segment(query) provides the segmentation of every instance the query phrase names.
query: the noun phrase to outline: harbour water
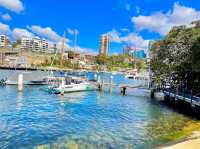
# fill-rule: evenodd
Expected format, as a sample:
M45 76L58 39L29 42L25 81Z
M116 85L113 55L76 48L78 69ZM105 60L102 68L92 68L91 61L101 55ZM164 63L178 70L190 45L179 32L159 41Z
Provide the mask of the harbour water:
M114 89L112 93L92 91L90 92L70 93L63 96L51 94L45 92L41 90L42 86L25 86L23 92L17 92L17 86L6 86L4 87L0 87L0 149L23 149L36 148L45 149L43 148L90 149L96 148L103 149L115 149L134 148L139 149L148 148L152 148L160 144L165 143L165 140L158 139L163 135L167 135L176 130L176 127L183 127L185 122L192 120L192 119L179 114L156 102L152 101L149 97L149 93L147 90L137 89L128 90L128 93L125 97L120 95L119 89ZM126 79L121 75L114 75L114 83L124 82L137 83ZM9 71L0 71L0 78L9 73ZM105 78L109 79L109 74L101 74ZM89 73L89 77L92 77L93 73Z

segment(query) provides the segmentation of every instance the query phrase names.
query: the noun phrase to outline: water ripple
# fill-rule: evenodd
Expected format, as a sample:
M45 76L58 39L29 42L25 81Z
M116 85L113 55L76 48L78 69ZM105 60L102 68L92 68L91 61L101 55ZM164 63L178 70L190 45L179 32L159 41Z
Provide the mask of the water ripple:
M145 148L141 145L152 139L151 134L151 128L159 117L162 117L166 120L172 121L169 116L174 115L178 120L182 116L158 105L153 105L148 97L146 92L141 90L129 90L130 95L124 96L120 96L118 90L108 93L91 92L67 94L64 96L49 94L42 91L37 87L30 87L26 86L24 91L21 93L16 92L16 87L12 86L8 86L0 89L0 149L25 149L41 147L46 148L63 148L78 147L82 149L95 148L104 149L109 149L140 148ZM119 76L120 80L124 79L120 76Z

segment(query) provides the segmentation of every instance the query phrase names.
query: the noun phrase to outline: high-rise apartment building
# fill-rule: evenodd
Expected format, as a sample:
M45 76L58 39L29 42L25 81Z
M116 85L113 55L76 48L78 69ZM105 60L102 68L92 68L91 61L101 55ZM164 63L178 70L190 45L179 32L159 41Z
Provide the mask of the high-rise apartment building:
M21 37L21 49L24 50L32 50L33 48L33 42L32 38L27 37L23 37L22 39Z
M146 58L146 54L145 51L140 49L139 51L138 49L133 51L132 50L131 54L133 58L142 59Z
M7 47L9 44L9 38L5 35L1 34L3 35L0 35L0 47L3 48Z
M126 55L130 55L130 52L133 50L132 47L127 45L127 46L123 48L123 54Z
M101 35L100 46L99 54L103 54L108 55L110 44L110 38L109 34L103 34L105 35Z

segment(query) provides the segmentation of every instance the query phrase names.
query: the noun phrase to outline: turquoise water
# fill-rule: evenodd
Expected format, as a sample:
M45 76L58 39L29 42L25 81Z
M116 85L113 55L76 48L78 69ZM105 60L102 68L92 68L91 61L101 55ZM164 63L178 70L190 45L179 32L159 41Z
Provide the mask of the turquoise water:
M95 92L97 91L65 94L64 96L49 94L41 90L41 86L25 86L24 91L20 93L17 91L16 86L8 86L4 87L0 87L0 149L21 149L38 148L67 148L71 149L86 148L112 149L137 148L152 148L157 143L151 127L160 118L168 121L183 119L183 116L172 111L163 106L153 102L149 98L149 92L145 90L134 89L128 90L128 94L122 97L119 93L119 89L114 89L112 93L106 92ZM115 82L129 82L130 80L125 79L122 75L117 75L113 77ZM6 75L7 71L1 71L1 76ZM108 78L109 75L103 74L104 78ZM92 78L92 73L88 75ZM129 83L135 83L134 81Z

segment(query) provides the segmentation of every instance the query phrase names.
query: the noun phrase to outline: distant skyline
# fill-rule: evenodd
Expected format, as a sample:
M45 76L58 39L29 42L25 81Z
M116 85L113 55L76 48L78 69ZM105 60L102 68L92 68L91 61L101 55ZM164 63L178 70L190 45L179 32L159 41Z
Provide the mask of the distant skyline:
M101 34L110 33L111 37L111 42L109 54L118 53L123 53L123 47L128 44L134 47L146 50L148 46L148 41L163 38L173 26L182 25L187 25L192 21L200 19L200 4L199 0L168 0L166 1L156 0L82 0L8 0L0 0L0 34L6 34L13 40L25 36L33 37L36 36L47 39L51 43L56 43L59 45L64 32L67 31L67 47L73 46L73 34L75 33L78 35L77 42L78 47L75 49L89 53L99 53L100 37Z

